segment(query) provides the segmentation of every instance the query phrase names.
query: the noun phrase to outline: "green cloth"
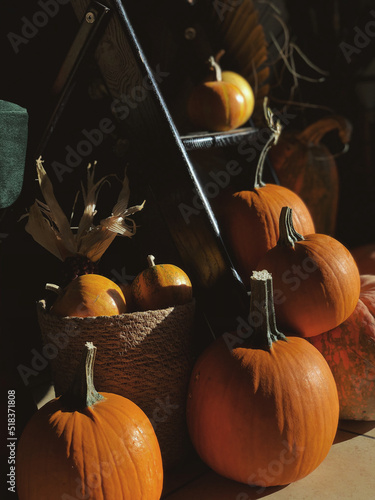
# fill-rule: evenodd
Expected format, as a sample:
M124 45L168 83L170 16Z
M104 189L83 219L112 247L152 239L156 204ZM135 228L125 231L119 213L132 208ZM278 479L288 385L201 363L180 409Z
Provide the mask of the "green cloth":
M16 104L9 102L0 100L0 208L4 208L8 207L14 203L18 197L22 189L24 174L28 135L28 113L26 109Z

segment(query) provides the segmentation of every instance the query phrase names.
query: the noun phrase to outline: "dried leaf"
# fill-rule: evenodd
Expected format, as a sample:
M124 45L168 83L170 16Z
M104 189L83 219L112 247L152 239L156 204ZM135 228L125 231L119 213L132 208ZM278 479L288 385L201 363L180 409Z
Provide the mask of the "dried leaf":
M69 221L55 198L52 184L43 166L43 161L40 156L37 161L37 170L40 187L46 203L50 209L51 215L64 243L65 247L69 252L74 253L76 249L73 234L71 231Z
M94 262L100 259L103 254L117 235L132 237L136 231L136 223L129 217L142 209L145 203L128 208L130 194L129 181L125 172L121 190L111 216L101 220L98 225L94 225L94 219L99 191L108 176L102 177L98 182L94 183L95 165L89 164L87 172L87 184L86 189L81 185L84 207L83 214L80 220L77 232L75 235L67 219L54 195L53 187L43 166L41 156L37 161L37 169L40 186L46 203L36 200L30 209L29 213L25 215L28 219L26 230L34 239L38 243L51 253L61 260L78 253L87 257Z
M63 257L61 250L60 238L49 222L43 215L36 201L30 208L28 215L28 221L25 227L25 229L29 234L33 236L34 240L44 248L59 259L63 261Z
M84 235L80 240L79 249L79 253L85 255L94 262L98 261L113 241L118 234L104 227L99 225L100 226L96 226Z
M107 177L103 177L96 183L94 183L94 178L96 161L93 166L90 162L87 168L87 186L86 190L81 183L81 187L84 205L84 211L79 223L78 227L77 236L78 241L93 225L93 220L96 213L96 207L99 190L103 183Z

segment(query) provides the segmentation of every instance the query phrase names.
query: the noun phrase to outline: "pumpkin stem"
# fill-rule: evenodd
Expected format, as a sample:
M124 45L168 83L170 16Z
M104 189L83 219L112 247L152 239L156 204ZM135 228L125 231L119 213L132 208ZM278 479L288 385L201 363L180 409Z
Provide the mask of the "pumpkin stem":
M319 145L324 135L333 130L337 129L340 138L343 144L346 145L350 142L352 131L352 125L347 119L339 115L332 115L318 120L307 127L297 136L300 141L308 145L310 144Z
M156 265L155 261L155 257L152 255L148 255L147 258L148 263L149 267L152 267Z
M282 207L280 216L279 221L279 238L277 244L280 246L285 246L294 248L296 242L305 240L303 236L295 230L293 223L292 216L292 208L288 207Z
M272 146L277 144L279 138L282 130L281 124L279 120L276 120L271 110L268 106L268 99L269 98L265 97L263 103L263 107L266 120L268 126L271 132L271 134L264 147L259 157L256 169L254 183L254 188L258 188L263 187L267 184L262 180L263 176L263 171L265 159L268 152Z
M94 386L94 367L96 352L97 349L92 342L86 342L84 348L79 366L78 367L75 378L69 390L61 396L64 406L70 411L79 411L91 406L105 398L97 392Z
M208 60L208 62L210 66L210 70L214 72L214 80L219 82L222 81L222 71L220 65L218 64L213 56L210 56Z
M220 59L224 56L225 52L225 50L224 49L220 49L218 53L216 55L214 59L215 59L216 63L220 64Z
M49 291L53 291L54 293L59 294L62 292L63 288L55 284L50 283L46 283L45 285L45 289Z
M286 341L286 337L277 329L276 322L276 317L274 307L273 294L272 275L266 270L260 271L253 271L251 278L250 312L249 317L251 322L253 317L256 318L254 330L249 340L249 347L256 349L271 350L273 343L280 340Z

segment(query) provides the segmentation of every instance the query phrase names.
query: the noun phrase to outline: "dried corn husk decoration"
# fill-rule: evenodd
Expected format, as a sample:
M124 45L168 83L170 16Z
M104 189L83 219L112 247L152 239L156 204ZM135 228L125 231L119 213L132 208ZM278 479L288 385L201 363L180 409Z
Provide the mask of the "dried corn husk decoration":
M110 216L95 224L94 219L99 191L108 176L103 177L98 181L94 183L95 164L89 164L87 170L87 184L86 188L81 184L84 207L78 226L74 232L67 218L55 197L52 184L43 166L43 161L40 156L36 162L36 166L39 184L45 202L36 199L26 215L28 219L25 229L33 238L40 245L64 263L69 262L71 269L65 280L69 281L80 274L95 272L97 263L117 235L132 237L136 231L136 225L131 216L142 209L145 203L128 208L130 193L128 177L125 172L120 193Z

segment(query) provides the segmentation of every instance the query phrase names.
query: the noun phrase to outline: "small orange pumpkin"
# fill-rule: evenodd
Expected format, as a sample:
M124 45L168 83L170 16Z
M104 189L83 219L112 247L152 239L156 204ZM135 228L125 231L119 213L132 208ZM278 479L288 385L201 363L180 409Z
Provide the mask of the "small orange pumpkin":
M354 260L348 249L339 241L328 235L315 233L302 236L295 230L292 219L292 208L283 206L280 216L280 236L276 246L268 251L258 264L258 269L266 269L273 275L275 299L275 308L279 325L298 335L305 337L311 337L322 333L336 327L348 318L353 312L359 299L360 289L360 277L358 269Z
M125 297L120 287L111 280L102 275L94 274L86 274L77 277L68 284L65 288L61 289L53 285L46 285L46 289L57 289L58 296L50 308L51 313L62 317L69 316L83 317L94 316L109 316L121 314L127 311Z
M304 339L297 337L286 337L277 329L272 296L272 276L265 270L252 274L250 315L247 333L224 335L216 340L201 354L192 372L187 401L187 421L191 438L197 452L205 463L218 473L233 480L262 487L282 485L301 479L310 473L323 461L331 447L336 433L339 413L338 395L334 379L327 363L317 349Z
M93 384L94 375L93 371L96 348L89 341L84 348L82 362L77 372L77 378L70 391L64 395L49 402L36 412L26 426L19 441L16 457L16 483L19 500L26 500L88 498L92 500L114 499L145 500L160 500L163 483L163 471L161 454L158 441L150 421L141 409L131 401L119 395L110 393L98 393Z
M155 310L185 304L192 300L192 284L187 274L180 267L170 264L155 264L155 257L149 254L148 259L149 267L140 272L133 281L131 287L135 305L139 310Z
M251 90L245 95L235 83L232 75L226 75L224 79L220 67L212 56L209 61L215 73L214 81L205 81L193 88L188 99L187 108L188 117L195 128L215 132L226 131L238 128L248 120L253 110L254 105L251 105Z

